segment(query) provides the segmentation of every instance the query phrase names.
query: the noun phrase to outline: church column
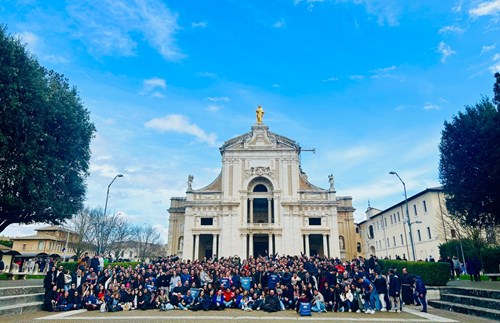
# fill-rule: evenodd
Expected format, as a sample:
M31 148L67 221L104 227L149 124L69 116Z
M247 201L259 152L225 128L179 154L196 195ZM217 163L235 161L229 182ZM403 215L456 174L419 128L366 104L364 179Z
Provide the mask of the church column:
M250 203L250 224L253 224L253 198L251 198L249 199Z
M212 254L212 258L214 258L214 255L217 255L217 236L218 236L217 234L213 234L213 241Z
M309 257L310 251L309 236L309 234L305 234L306 249L305 252L306 256Z
M249 233L249 256L253 256L253 249L254 251L253 244L253 233Z
M330 256L328 252L327 235L328 234L324 234L322 235L323 237L323 252L324 256L328 257L329 258Z
M194 259L192 260L198 260L199 258L199 244L200 234L196 234L194 235L195 239L194 254Z
M268 198L267 201L268 199L268 224L271 224L272 222L272 199Z
M269 235L269 244L268 255L274 254L273 253L273 235L271 232Z

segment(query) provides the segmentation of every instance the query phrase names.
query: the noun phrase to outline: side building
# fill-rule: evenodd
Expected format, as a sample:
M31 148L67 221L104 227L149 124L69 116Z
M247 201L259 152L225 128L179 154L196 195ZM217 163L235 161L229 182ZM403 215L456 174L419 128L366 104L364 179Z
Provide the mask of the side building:
M375 208L369 207L366 212L366 220L357 224L357 230L361 240L361 253L365 258L374 255L380 258L389 258L394 259L398 257L413 261L413 249L415 254L415 260L424 260L431 256L437 260L439 256L439 245L448 241L459 238L461 227L448 214L445 201L445 195L441 187L426 189L412 196L408 197L409 225L406 216L406 204L404 200L382 211ZM413 240L413 248L411 243L410 234L410 226Z
M12 249L17 251L21 254L20 258L30 258L48 256L58 257L63 258L65 254L67 259L76 256L72 246L79 240L79 235L75 232L62 227L53 226L43 227L44 228L35 229L36 233L35 235L26 236L11 238L13 242ZM68 250L64 251L67 243Z
M353 214L352 198L337 196L334 186L333 174L329 176L329 188L320 188L310 183L305 172L301 169L300 160L301 147L293 140L272 132L259 119L249 132L225 142L220 151L222 158L222 170L218 177L208 186L198 189L192 189L193 176L188 176L188 188L185 197L172 197L169 210L169 237L168 242L169 254L174 254L186 259L200 259L204 257L237 255L244 259L253 256L273 254L286 255L297 255L301 253L333 257L352 258L357 256L356 247L356 237Z

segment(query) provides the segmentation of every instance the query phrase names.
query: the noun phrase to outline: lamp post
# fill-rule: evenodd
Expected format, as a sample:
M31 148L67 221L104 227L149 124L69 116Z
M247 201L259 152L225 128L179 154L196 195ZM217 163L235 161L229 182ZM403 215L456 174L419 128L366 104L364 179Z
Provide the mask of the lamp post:
M109 194L110 188L114 181L119 177L123 177L123 175L121 174L117 174L109 184L107 188L107 192L105 204L104 213L104 217L106 216L107 212L107 207L109 196ZM103 243L99 243L99 248L98 252L100 255L101 251L101 244ZM103 236L99 237L102 238L102 237ZM102 236L102 231L101 234Z
M415 251L411 227L413 223L411 222L409 214L408 203L407 197L406 186L404 182L398 174L398 173L394 171L390 171L389 174L394 175L396 175L403 185L405 198L406 218L407 226L408 224L409 230L410 242L412 251L413 261L416 261Z

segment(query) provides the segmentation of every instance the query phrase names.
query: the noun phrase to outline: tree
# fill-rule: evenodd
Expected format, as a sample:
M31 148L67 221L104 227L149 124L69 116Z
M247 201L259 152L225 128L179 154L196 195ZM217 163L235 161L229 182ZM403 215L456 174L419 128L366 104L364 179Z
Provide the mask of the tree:
M133 227L130 222L128 222L125 218L121 217L116 219L113 230L112 230L110 238L112 242L110 245L110 255L112 255L114 259L122 258L124 252L126 248L126 242L132 238L134 232Z
M19 39L8 34L5 26L0 26L0 232L13 223L27 224L37 222L44 222L58 225L82 209L86 189L85 180L88 175L90 152L90 142L96 128L90 121L88 110L84 107L75 88L70 86L66 77L55 72L47 70L39 64L33 55L29 53Z
M86 251L89 251L94 248L91 243L91 239L90 235L92 231L91 230L91 218L90 213L94 211L88 208L84 208L84 209L75 214L71 220L69 227L77 234L77 238L72 244L72 248L75 253L76 259L80 259L82 254Z
M162 255L159 247L161 239L160 234L157 229L150 225L144 225L142 226L137 226L135 229L134 235L138 241L138 252L139 258L143 259L143 260L149 257L154 257Z
M487 98L482 98L482 100L474 106L466 106L465 112L459 112L450 123L445 121L439 148L441 153L440 158L439 172L440 180L447 195L446 203L451 215L455 217L463 224L469 225L480 228L500 224L500 171L500 105L496 106ZM500 96L498 92L500 88L500 76L496 75L497 81L495 85L495 96Z

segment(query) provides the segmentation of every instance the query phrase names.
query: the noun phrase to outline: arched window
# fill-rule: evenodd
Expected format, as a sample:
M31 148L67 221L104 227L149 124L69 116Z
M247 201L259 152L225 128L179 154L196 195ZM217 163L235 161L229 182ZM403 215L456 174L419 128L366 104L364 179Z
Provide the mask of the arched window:
M362 244L358 242L357 245L357 252L360 253L362 252L361 245Z
M339 244L340 250L345 250L345 240L343 236L339 236Z
M374 237L374 230L373 225L370 225L368 228L368 237L369 239L373 239Z
M266 186L262 184L259 184L254 187L253 192L268 192L268 190Z
M39 241L38 246L38 250L43 250L45 246L45 242L43 241Z

